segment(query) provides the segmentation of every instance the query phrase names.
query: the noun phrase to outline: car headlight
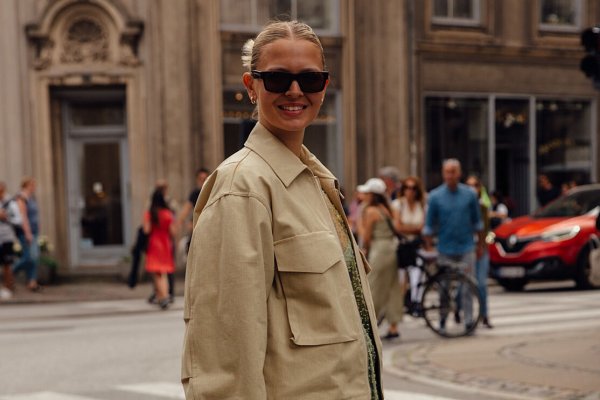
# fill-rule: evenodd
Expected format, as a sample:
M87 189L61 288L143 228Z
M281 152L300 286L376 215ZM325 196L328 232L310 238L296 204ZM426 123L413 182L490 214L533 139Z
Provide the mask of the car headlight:
M548 242L557 242L571 239L575 237L581 230L580 226L576 225L569 228L550 231L542 234L541 239Z
M491 231L486 235L485 240L486 244L493 244L496 236L494 232Z

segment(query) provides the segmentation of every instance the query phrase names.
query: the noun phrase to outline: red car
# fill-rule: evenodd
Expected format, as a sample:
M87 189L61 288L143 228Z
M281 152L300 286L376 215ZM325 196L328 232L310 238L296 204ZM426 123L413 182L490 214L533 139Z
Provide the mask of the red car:
M578 186L532 215L517 218L500 226L488 237L490 260L490 274L501 286L510 291L519 291L531 280L561 280L574 279L578 288L589 288L593 286L589 279L590 275L589 254L594 239L598 234L596 223L600 209L600 184Z

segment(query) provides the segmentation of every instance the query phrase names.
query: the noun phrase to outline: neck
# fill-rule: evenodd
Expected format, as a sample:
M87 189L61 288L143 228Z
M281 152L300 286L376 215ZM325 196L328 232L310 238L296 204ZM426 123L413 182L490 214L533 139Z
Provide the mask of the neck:
M291 151L297 156L300 157L301 153L302 145L303 144L304 131L298 132L282 132L272 133L278 139Z

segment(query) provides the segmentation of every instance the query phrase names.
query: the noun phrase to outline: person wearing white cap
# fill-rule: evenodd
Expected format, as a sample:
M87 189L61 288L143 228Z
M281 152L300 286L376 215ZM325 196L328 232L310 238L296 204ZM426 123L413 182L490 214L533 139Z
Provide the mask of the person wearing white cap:
M368 277L371 288L375 309L378 319L382 318L384 314L390 325L388 333L383 337L389 339L400 337L397 325L402 320L404 307L401 290L397 276L396 245L396 238L393 230L392 213L386 195L386 184L381 178L370 178L365 184L357 186L357 191L366 195L362 221L363 221L363 249L373 269Z

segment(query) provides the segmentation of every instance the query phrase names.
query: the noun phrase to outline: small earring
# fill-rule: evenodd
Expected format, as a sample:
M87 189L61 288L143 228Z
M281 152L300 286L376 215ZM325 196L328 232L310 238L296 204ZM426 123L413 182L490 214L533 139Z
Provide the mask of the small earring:
M324 102L324 96L321 100L321 106Z
M250 99L250 100L253 105L256 104L256 97L252 96Z

